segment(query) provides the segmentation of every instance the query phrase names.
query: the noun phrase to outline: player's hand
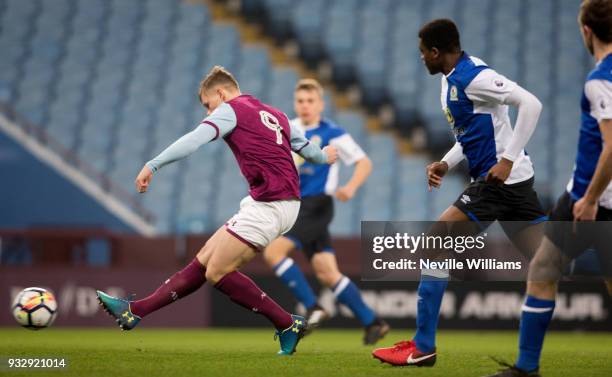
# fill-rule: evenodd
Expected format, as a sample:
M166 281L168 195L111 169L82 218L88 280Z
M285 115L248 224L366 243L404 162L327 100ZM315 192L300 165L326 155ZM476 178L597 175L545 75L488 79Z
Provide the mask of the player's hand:
M356 189L350 186L346 185L346 186L339 187L335 193L335 197L339 200L343 202L345 202L351 199L355 195L356 191Z
M137 191L140 193L143 193L147 191L149 185L152 178L153 174L151 170L148 166L145 165L141 170L137 177L135 181Z
M439 188L441 184L442 179L447 172L449 168L447 163L443 161L439 162L434 162L428 165L426 168L428 183L428 190L432 192L432 188Z
M590 201L585 197L583 197L575 203L573 207L573 211L574 221L594 221L596 217L598 209L598 205L597 201Z
M513 162L504 158L503 158L490 169L485 179L485 183L486 182L494 183L500 185L506 181L510 174L513 166Z
M327 157L327 164L331 165L332 164L336 162L338 156L336 147L331 146L327 146L322 149L322 151L326 153Z

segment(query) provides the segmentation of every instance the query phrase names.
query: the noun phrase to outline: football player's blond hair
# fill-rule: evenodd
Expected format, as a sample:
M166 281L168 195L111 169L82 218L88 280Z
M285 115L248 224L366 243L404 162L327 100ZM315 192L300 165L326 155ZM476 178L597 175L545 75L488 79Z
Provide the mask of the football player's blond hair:
M203 92L207 91L214 88L218 86L224 87L228 89L234 89L238 90L239 86L237 81L231 73L222 66L216 65L209 72L200 83L199 92L199 96L201 97Z
M324 94L324 90L322 86L316 79L310 78L305 78L298 81L295 87L295 92L297 92L301 90L312 91L316 91L322 99Z

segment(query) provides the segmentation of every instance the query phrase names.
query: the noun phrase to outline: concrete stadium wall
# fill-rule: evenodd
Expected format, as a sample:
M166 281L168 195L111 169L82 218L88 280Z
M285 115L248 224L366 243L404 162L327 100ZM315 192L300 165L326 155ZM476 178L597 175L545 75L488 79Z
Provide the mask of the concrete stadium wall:
M18 228L36 226L59 226L75 228L101 227L116 231L131 232L131 228L112 214L92 198L66 179L30 154L26 150L0 131L0 180L0 228Z

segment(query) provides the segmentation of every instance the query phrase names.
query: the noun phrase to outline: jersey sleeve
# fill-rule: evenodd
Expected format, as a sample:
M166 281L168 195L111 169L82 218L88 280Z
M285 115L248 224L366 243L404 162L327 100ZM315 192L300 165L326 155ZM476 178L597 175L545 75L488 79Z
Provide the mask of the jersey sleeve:
M524 149L536 128L538 120L542 110L542 105L536 96L517 85L510 95L506 99L507 104L517 107L518 111L515 126L513 130L512 136L506 146L505 150L501 156L510 161L515 161Z
M591 106L591 114L597 121L599 123L603 120L612 120L612 82L605 80L600 80L596 79L594 80L589 80L585 85L585 94Z
M298 125L295 121L289 121L290 129L290 139L291 147L292 151L297 153L310 143Z
M333 138L329 141L329 145L330 145L336 148L338 152L338 156L342 161L346 165L351 165L367 156L361 147L360 147L348 133L342 132L340 135Z
M154 158L146 163L153 173L166 165L184 158L188 156L197 150L201 146L220 137L223 137L234 129L236 125L236 115L230 105L223 103L208 116L192 131L186 134L177 140Z
M294 122L290 122L290 131L291 135L290 139L292 151L298 154L308 161L317 164L323 164L327 163L327 154L320 149L317 145L310 143L302 132Z
M202 125L206 125L215 129L216 135L213 141L220 137L223 137L230 133L236 126L237 122L237 118L235 113L233 109L230 105L226 103L222 103L209 115L199 124Z
M484 69L469 83L465 90L466 95L470 100L478 102L485 102L497 104L504 104L509 94L518 86L515 82L498 73L492 69Z
M456 165L462 161L465 157L463 153L462 146L459 142L456 142L450 150L444 156L441 161L447 163L449 170L456 166Z

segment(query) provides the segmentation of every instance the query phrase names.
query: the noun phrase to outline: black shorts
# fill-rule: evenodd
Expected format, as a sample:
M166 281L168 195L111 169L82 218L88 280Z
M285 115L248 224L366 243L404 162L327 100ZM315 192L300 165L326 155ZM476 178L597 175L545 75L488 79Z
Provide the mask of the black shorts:
M478 223L483 230L496 220L501 221L505 232L509 236L521 230L530 224L536 224L547 220L547 216L541 205L536 192L533 188L534 179L533 177L525 181L509 185L500 185L485 182L483 176L470 184L455 202L454 206L463 212L473 221Z
M316 252L333 252L329 230L329 226L333 218L334 212L334 205L332 196L324 194L319 195L303 197L296 222L289 232L284 235L293 241L298 249L303 250L310 259Z
M573 207L575 202L566 191L557 201L551 213L550 222L546 224L545 233L546 237L561 250L563 254L573 259L589 249L594 249L597 253L602 271L611 277L612 269L612 210L599 206L595 222L581 222L573 223Z

